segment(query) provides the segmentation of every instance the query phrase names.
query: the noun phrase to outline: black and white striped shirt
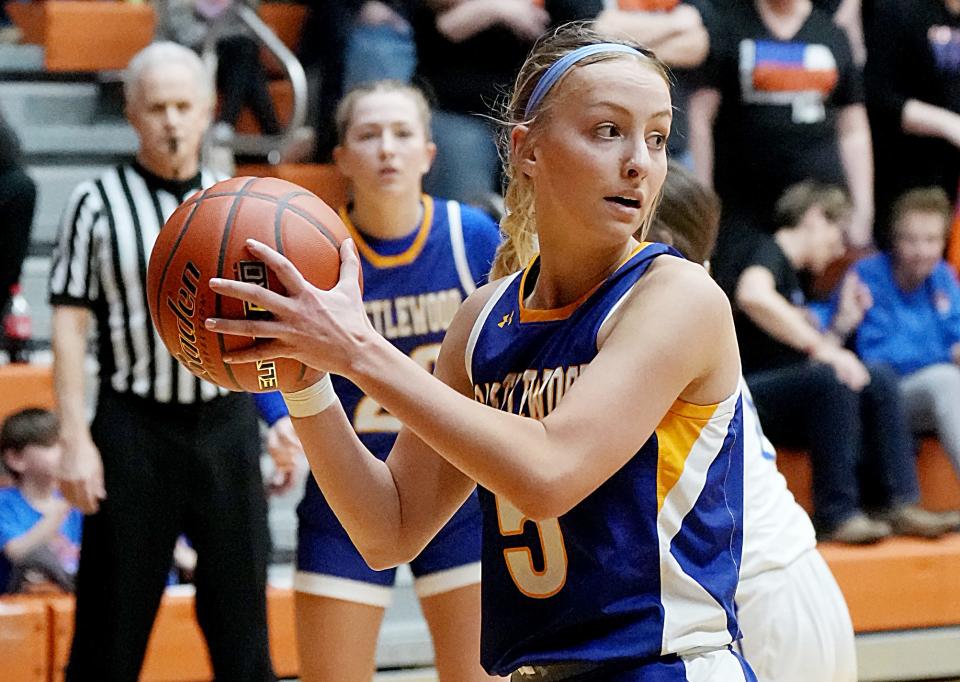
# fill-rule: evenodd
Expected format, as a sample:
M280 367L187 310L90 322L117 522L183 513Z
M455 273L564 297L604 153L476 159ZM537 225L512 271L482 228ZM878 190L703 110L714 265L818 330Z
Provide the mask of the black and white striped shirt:
M57 246L54 252L49 284L51 304L89 307L95 315L99 340L100 379L119 393L130 393L162 403L189 404L212 399L228 391L194 376L168 353L151 322L145 290L147 266L152 248L164 222L184 200L198 189L214 184L219 178L206 168L190 181L169 181L154 175L137 164L114 167L95 180L83 182L74 191L63 214Z

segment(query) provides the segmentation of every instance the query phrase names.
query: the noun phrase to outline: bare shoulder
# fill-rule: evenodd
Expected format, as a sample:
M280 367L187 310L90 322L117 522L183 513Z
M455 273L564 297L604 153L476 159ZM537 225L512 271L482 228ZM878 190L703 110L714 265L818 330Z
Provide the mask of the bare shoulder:
M722 290L710 277L703 267L684 259L665 255L655 259L648 271L639 281L625 301L617 317L621 319L631 318L648 325L651 318L675 323L683 321L705 331L715 325L722 328L729 319L732 328L732 316L729 300ZM604 336L610 333L616 324L602 331Z
M647 276L641 279L638 288L641 292L644 288L658 292L662 289L666 289L674 296L684 298L684 302L693 305L702 305L706 307L714 307L722 311L730 311L729 302L725 294L702 266L681 258L665 256L656 258L651 265Z
M461 306L445 335L436 369L436 376L452 387L469 394L469 382L466 367L466 350L471 334L485 307L508 278L504 277L483 285L470 294Z
M619 353L631 353L642 347L662 362L676 365L673 370L689 380L679 395L682 399L699 404L713 403L726 398L735 388L739 374L739 355L730 304L725 294L701 266L675 257L664 256L657 258L624 302L618 316L597 341Z

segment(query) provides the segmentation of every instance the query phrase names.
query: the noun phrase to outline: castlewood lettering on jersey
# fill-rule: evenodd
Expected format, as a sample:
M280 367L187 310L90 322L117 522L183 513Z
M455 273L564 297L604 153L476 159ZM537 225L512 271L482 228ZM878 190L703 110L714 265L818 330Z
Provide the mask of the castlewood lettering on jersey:
M541 419L554 410L564 394L586 368L588 364L582 364L567 367L547 368L542 370L532 369L507 374L501 382L486 382L474 386L476 400L494 408L537 419ZM516 395L516 388L522 386L518 410L514 410Z
M375 329L387 339L402 338L446 331L454 318L462 302L462 293L457 287L446 290L426 293L415 296L402 296L391 299L370 300L363 303Z

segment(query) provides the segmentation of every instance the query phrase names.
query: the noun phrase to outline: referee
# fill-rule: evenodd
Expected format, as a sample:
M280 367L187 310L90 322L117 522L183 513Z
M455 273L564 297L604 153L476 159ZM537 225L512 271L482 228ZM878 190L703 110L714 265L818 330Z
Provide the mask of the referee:
M151 248L165 220L186 197L216 180L199 162L201 140L211 120L214 90L199 58L188 49L172 43L154 43L132 58L124 79L125 111L140 140L136 159L76 188L65 211L50 278L55 383L65 449L60 476L65 497L89 516L85 518L78 575L75 631L66 680L133 681L138 678L149 636L170 569L175 541L183 533L196 550L196 608L216 679L242 682L274 679L268 652L265 590L269 542L265 495L259 467L260 446L257 419L248 395L230 393L194 377L167 353L150 322L145 291L146 269ZM99 346L100 387L95 419L89 428L86 419L84 362L91 319L96 324Z

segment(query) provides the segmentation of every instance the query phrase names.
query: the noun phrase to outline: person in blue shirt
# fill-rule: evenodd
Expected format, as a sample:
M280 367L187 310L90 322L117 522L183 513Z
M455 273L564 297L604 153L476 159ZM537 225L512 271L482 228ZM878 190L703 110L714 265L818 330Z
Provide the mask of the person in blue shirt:
M67 591L72 590L79 556L82 520L82 514L67 503L59 492L57 475L62 451L57 420L51 412L38 408L29 408L9 416L0 430L0 449L5 467L15 481L14 487L0 488L0 593L28 591L34 583L52 583Z
M928 187L908 191L895 202L892 212L892 250L865 258L854 265L854 271L870 292L873 302L856 331L855 346L858 355L866 362L889 364L899 375L902 394L914 430L922 432L935 431L960 475L960 285L955 274L942 258L952 210L946 194L940 187Z

